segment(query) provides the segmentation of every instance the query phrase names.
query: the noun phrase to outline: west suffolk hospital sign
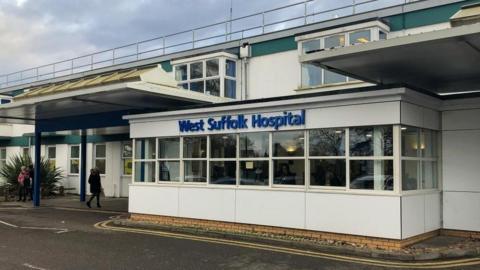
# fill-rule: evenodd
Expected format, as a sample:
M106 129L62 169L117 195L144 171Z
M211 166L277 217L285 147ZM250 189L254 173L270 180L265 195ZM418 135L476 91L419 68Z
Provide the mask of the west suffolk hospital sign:
M301 110L294 112L286 111L282 113L265 115L261 114L254 114L248 115L240 114L235 116L229 115L224 115L220 117L213 117L204 119L192 120L180 120L178 121L180 133L212 131L233 130L256 129L267 129L269 128L277 130L283 127L292 127L305 125L305 110Z

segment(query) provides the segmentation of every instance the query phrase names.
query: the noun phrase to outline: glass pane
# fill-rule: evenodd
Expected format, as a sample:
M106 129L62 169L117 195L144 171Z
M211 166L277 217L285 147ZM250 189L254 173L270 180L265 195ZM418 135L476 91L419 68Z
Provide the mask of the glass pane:
M317 40L313 40L302 42L302 48L303 54L307 54L320 51L320 41L318 38Z
M101 174L105 174L106 172L106 164L105 159L96 159L95 162L95 168L97 168L100 173Z
M279 132L273 133L273 156L278 157L300 156L304 156L304 131L287 131L285 132Z
M79 172L79 160L77 159L73 159L75 160L70 160L70 173L73 174L78 174Z
M437 173L437 162L433 161L423 161L422 163L423 189L434 189L438 188L438 183L437 178L438 180Z
M180 154L180 138L163 138L158 140L159 145L158 148L159 152L158 155L160 159L173 158L179 158Z
M322 84L322 68L313 64L309 64L303 63L301 64L302 70L301 74L302 78L302 87L307 87L314 86Z
M160 161L159 164L159 181L172 181L176 182L180 181L180 162L178 161Z
M215 96L220 96L220 79L214 79L212 80L206 80L206 94L212 95Z
M236 81L234 80L229 79L225 79L224 84L225 82L225 97L230 98L236 99Z
M204 93L204 81L200 81L196 82L191 82L190 85L190 90L193 91L201 93Z
M370 30L360 30L362 31L358 31L350 33L350 45L360 44L369 42L371 40L370 35Z
M56 161L53 159L49 159L48 162L50 169L53 169L51 170L55 169L56 165Z
M336 35L325 38L324 43L325 41L325 43L324 47L327 49L335 48L337 47L341 47L345 46L345 35Z
M176 66L175 69L175 79L178 81L182 81L187 80L187 65L183 65L179 66Z
M310 156L345 156L345 129L318 129L316 130L311 130L309 133L309 138L310 144L309 146Z
M106 156L106 145L95 145L95 157L100 158L105 158Z
M206 148L207 140L206 142L207 137L184 137L183 141L184 145L183 146L183 157L186 158L206 158Z
M212 184L235 185L236 183L236 162L234 161L211 161L210 164L211 169L210 170L210 183Z
M124 159L123 162L123 175L131 175L132 173L132 160L130 159Z
M343 159L334 159L330 160L310 160L310 166L311 176L310 180L312 185L325 186L333 186L344 187L346 183L346 161Z
M436 135L437 133L435 131L422 129L420 135L420 149L423 157L436 157L437 155L437 150L436 152L437 144L437 139Z
M185 161L184 164L184 182L206 182L206 177L207 173L206 172L207 162L202 160L197 160L193 161Z
M416 157L420 155L418 155L419 139L419 129L414 127L401 127L402 152L402 156L411 157Z
M385 32L381 31L379 31L379 39L382 40L388 39L387 38L387 34Z
M226 76L232 77L236 77L236 62L231 60L226 60Z
M295 185L304 185L305 160L301 159L302 160L274 160L274 179L273 184Z
M137 182L155 182L155 162L151 161L148 162L135 162L135 174L134 181Z
M188 83L184 83L182 84L181 84L176 85L180 88L184 89L188 89Z
M336 73L332 72L328 70L324 70L324 84L340 83L345 82L346 82L346 76Z
M7 155L6 153L7 153L5 148L1 148L3 149L0 149L0 159L6 159Z
M191 63L190 66L190 79L194 79L203 78L203 62L197 62L195 63Z
M222 135L211 135L210 138L210 148L211 158L235 158L236 156L236 135L234 134L224 134Z
M47 157L51 159L55 159L56 157L56 147L48 147L47 156Z
M137 139L135 142L135 158L138 159L155 159L155 155L156 149L155 150L156 145L155 138L149 138L147 139Z
M214 76L220 75L219 74L219 60L217 59L213 59L211 60L207 60L206 63L206 70L207 68L206 75L207 77Z
M240 157L269 157L269 133L265 132L261 132L257 133L244 133L239 135L240 139Z
M350 128L350 152L352 156L393 156L393 143L392 126L379 126L377 127L368 127Z
M4 160L0 160L0 169L4 167L6 165L6 161Z
M268 185L269 177L269 161L240 161L240 185Z
M122 157L125 158L131 158L132 156L132 143L130 142L126 143L123 144Z
M385 190L393 190L393 161L389 160L350 160L350 189Z
M22 154L23 156L27 156L30 155L30 150L27 146L27 148L23 148L22 150Z
M70 157L73 158L79 158L80 154L80 150L79 148L81 147L77 146L71 146L70 149Z
M415 190L419 189L419 185L418 185L420 177L420 166L419 168L420 163L419 161L411 160L403 160L402 163L402 190L406 191L407 190Z

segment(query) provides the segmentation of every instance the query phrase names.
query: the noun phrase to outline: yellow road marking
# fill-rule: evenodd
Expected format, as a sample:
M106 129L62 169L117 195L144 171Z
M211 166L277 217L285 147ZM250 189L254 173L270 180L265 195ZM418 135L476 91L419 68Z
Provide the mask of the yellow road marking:
M411 269L435 269L457 267L465 266L480 265L480 258L472 258L433 262L391 262L383 260L368 259L350 256L345 256L305 250L262 244L252 243L240 241L221 239L183 234L140 229L128 228L109 226L110 220L95 223L94 227L99 229L115 231L135 233L165 237L198 241L212 243L228 245L274 252L297 255L318 258L328 259L338 261L361 264L384 267Z

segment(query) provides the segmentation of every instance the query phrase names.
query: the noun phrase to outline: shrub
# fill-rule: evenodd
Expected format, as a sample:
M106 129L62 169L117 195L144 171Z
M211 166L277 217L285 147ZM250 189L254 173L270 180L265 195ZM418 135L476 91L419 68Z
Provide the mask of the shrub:
M56 188L57 184L62 178L62 172L60 168L50 166L50 163L48 159L42 157L40 161L40 172L42 196L46 196L51 195ZM13 186L13 187L18 188L18 183L17 179L23 165L27 167L31 164L33 164L31 159L29 155L15 155L8 160L5 166L0 169L0 176L4 178L7 182ZM34 181L39 177L35 176Z

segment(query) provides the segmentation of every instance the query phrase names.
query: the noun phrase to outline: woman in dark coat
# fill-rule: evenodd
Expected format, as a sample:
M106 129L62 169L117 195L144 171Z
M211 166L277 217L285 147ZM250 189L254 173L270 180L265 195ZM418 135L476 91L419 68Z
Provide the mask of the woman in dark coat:
M90 185L90 191L92 195L88 202L86 203L89 208L91 208L91 202L96 196L97 200L97 207L101 209L100 200L100 194L102 189L101 184L101 180L100 175L98 169L95 168L90 171L90 175L88 181Z

